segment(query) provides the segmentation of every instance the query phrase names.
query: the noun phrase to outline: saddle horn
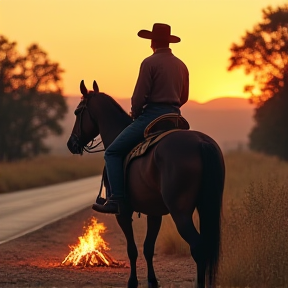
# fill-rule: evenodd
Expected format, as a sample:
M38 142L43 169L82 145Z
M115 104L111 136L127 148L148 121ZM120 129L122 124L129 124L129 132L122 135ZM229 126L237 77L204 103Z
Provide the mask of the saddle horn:
M80 90L84 98L88 93L88 91L84 83L84 81L83 79L80 83Z
M93 84L93 88L94 92L99 93L99 88L97 83L94 79Z

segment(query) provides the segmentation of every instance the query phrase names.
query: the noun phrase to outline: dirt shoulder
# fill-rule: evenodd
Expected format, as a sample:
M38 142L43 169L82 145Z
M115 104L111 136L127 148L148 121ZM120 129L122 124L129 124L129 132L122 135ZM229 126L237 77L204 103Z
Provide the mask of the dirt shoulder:
M112 287L125 287L129 276L129 263L126 251L126 241L124 235L116 221L115 216L99 214L88 208L73 215L46 226L41 229L6 243L0 245L0 288L24 287L61 288L65 287L69 288ZM104 223L107 228L106 232L102 235L105 241L108 242L111 249L108 253L116 260L127 262L127 267L121 268L93 267L95 268L79 268L62 266L61 263L68 254L70 250L68 245L73 245L77 243L77 238L82 235L83 230L83 226L93 215L100 222ZM156 252L154 258L155 270L162 287L191 287L194 280L195 272L195 265L193 261L190 257L182 257L170 255L163 255L159 254L156 247ZM146 218L143 214L140 219L134 213L133 222L135 234L135 240L138 247L139 257L137 262L138 272L138 276L140 283L139 287L146 287L146 265L143 253L142 243L143 243L146 231Z

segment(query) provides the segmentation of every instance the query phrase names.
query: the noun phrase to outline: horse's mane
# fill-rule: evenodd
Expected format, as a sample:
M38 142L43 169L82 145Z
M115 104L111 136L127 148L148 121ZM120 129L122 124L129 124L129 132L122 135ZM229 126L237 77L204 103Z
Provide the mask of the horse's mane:
M125 116L131 118L129 115L116 100L112 97L104 93L99 93L98 97L99 95L103 96L103 100L108 102L112 104L121 114L125 114Z

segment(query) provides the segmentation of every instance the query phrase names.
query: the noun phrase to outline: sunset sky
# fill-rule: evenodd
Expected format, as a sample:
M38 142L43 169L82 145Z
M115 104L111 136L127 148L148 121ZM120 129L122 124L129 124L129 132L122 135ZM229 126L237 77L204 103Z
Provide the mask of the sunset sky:
M276 6L283 5L288 0L80 0L0 0L0 33L7 37L11 41L17 41L20 52L24 52L26 47L32 43L38 43L42 49L47 52L51 60L59 62L62 68L66 71L63 75L64 94L68 96L80 96L79 87L80 80L84 79L88 88L92 89L92 83L94 79L98 82L100 90L114 97L122 98L131 97L138 74L140 64L144 58L152 54L149 40L142 39L137 36L137 32L142 29L152 30L153 23L159 22L171 25L173 34L179 36L182 40L179 44L171 44L172 52L185 62L190 72L190 99L203 102L216 98L226 96L248 97L242 93L244 85L250 83L252 78L245 75L242 69L227 73L228 60L230 56L229 48L233 42L239 43L246 30L251 30L262 18L261 10L269 5Z

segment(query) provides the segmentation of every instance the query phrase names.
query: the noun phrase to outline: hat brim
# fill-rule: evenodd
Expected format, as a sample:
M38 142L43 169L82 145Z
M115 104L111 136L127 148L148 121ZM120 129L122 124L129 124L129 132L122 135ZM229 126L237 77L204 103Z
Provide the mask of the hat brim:
M177 43L181 41L182 40L178 37L174 35L169 35L169 38L167 39L160 38L159 36L157 37L153 37L153 33L151 31L145 30L140 30L137 35L142 38L146 39L161 40L167 41L168 39L169 43Z

